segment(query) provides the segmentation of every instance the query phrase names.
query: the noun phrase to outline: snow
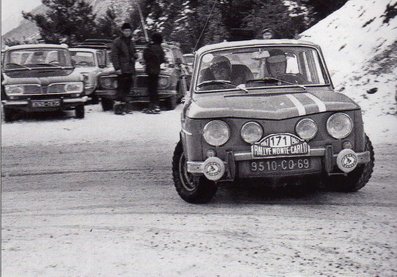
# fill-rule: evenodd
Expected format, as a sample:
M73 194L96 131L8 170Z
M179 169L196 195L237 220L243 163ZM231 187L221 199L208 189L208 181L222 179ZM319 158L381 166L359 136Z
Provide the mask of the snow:
M360 104L363 114L365 129L372 139L378 142L385 141L392 141L397 135L397 108L396 104L397 82L397 70L396 66L397 60L397 17L392 18L388 23L384 23L384 13L388 4L392 5L397 2L396 0L375 1L371 0L350 0L340 9L300 35L302 39L311 41L321 46L335 86L336 90L344 93ZM366 94L372 89L377 89L376 94Z

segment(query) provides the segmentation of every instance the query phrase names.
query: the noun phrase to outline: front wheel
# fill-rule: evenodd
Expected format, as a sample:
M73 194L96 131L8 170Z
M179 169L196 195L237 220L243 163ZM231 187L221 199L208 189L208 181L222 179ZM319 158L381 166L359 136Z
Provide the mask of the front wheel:
M365 151L370 151L370 160L368 163L360 165L354 170L346 176L329 176L324 178L323 182L326 186L328 188L335 191L346 192L354 192L359 190L365 186L368 182L371 177L373 171L375 160L374 154L374 150L371 142L368 136L365 136Z
M84 105L80 105L76 107L75 110L75 114L76 118L81 119L85 117L85 109Z
M113 100L105 98L102 98L101 101L101 103L103 111L108 111L113 109L113 104L114 106Z
M177 100L176 95L174 95L170 97L166 100L166 106L168 110L174 110L176 108L177 104Z
M202 176L194 178L193 175L187 172L187 162L183 150L182 142L180 140L175 148L172 162L173 178L176 189L180 197L187 202L196 204L209 202L213 197L217 191L217 187L215 183Z
M13 122L11 121L15 120L15 114L13 110L5 107L3 107L3 111L4 119L5 122Z

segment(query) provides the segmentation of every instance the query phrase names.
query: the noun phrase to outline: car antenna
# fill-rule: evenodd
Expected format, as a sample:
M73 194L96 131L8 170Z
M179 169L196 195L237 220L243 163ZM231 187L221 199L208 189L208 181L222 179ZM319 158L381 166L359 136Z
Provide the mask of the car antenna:
M209 22L209 20L215 7L216 1L218 0L214 0L213 3L213 5L207 19L205 24L198 39L194 48L194 49L193 53L194 52L196 51L199 43L206 28Z

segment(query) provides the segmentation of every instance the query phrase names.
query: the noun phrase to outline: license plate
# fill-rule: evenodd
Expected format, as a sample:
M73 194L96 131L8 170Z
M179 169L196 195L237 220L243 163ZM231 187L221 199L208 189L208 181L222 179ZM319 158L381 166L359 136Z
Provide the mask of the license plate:
M289 159L278 159L264 160L252 161L248 164L251 172L265 172L288 171L292 171L310 169L311 167L311 158L293 158Z
M293 134L284 133L282 134L272 134L267 136L258 142L254 143L251 148L252 155L255 157L286 156L289 156L307 154L309 151L309 146L306 141L305 141Z
M36 101L32 101L32 107L56 107L60 106L60 100L40 100Z

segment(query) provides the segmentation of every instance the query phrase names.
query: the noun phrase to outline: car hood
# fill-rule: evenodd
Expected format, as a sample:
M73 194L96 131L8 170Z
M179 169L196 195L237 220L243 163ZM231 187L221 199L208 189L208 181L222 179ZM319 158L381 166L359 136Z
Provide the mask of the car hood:
M187 116L191 118L208 118L227 117L250 118L267 119L278 120L324 112L360 109L358 105L344 94L336 93L330 90L325 91L289 93L255 93L241 94L244 92L238 92L231 94L203 94L193 100L187 112Z

